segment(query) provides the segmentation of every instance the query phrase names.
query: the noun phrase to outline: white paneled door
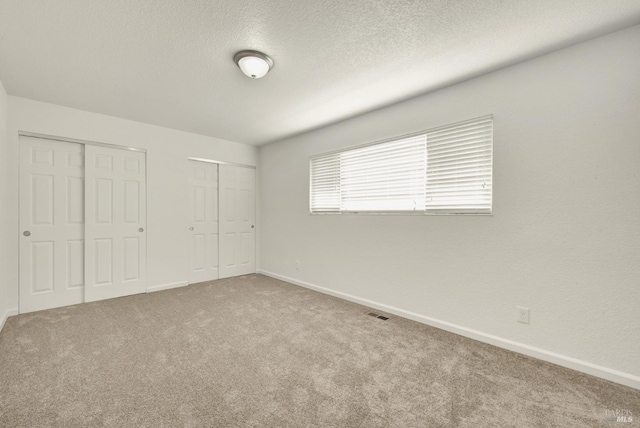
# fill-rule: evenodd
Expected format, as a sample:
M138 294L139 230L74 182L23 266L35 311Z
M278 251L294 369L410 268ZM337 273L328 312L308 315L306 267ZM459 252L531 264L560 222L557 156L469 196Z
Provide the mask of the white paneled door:
M220 244L220 278L224 278L252 273L255 273L255 169L252 168L221 164L219 168Z
M19 257L20 292L19 309L21 313L81 303L83 299L84 287L84 146L79 144L21 136L20 141L20 234Z
M145 156L143 152L124 150L107 147L86 145L85 149L86 161L85 173L86 185L85 280L85 301L92 301L146 292L146 203Z
M218 279L219 275L218 238L218 164L189 160L189 178L190 190L189 213L190 218L189 235L189 250L190 258L189 283L196 283Z

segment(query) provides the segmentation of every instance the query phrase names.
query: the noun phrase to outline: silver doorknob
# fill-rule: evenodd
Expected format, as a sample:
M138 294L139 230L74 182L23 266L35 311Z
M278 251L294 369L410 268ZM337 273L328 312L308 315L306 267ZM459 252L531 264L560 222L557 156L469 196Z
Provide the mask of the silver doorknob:
M194 229L193 225L192 227L189 227L190 232L191 231L195 230Z
M27 237L31 235L31 232L29 231L25 231L24 230L23 235Z
M138 231L140 232L144 232L144 228L139 228Z
M255 226L253 225L251 225L252 230Z

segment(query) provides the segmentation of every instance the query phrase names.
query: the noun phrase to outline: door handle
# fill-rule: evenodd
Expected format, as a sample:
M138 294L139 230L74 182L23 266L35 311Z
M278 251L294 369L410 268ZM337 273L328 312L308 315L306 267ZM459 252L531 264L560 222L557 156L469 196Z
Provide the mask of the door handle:
M251 225L251 227L253 230L255 226L253 225Z
M144 228L139 228L138 231L140 232L144 232Z
M193 231L194 229L194 227L192 226L188 228L190 229L188 230Z
M27 230L28 231L24 231L23 234L25 237L29 237L31 234L31 232Z

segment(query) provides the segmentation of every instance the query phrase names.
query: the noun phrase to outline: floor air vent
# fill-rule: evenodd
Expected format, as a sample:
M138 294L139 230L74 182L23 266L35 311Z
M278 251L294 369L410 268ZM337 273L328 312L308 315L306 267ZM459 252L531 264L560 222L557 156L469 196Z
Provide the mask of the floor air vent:
M367 313L367 315L383 320L387 320L390 318L371 312L369 313Z

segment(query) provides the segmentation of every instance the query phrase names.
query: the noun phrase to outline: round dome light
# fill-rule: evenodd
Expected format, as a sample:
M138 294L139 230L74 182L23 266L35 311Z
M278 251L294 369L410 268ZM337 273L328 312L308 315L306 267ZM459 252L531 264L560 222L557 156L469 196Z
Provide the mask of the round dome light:
M251 78L256 79L260 78L266 75L273 66L273 61L266 55L260 52L248 50L239 52L234 57L234 61L245 75Z

